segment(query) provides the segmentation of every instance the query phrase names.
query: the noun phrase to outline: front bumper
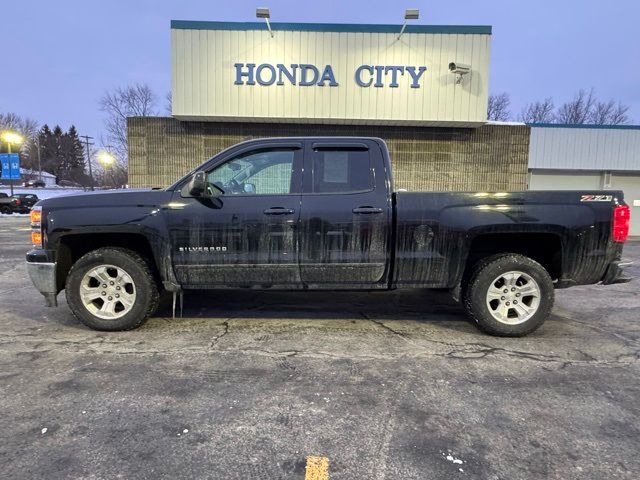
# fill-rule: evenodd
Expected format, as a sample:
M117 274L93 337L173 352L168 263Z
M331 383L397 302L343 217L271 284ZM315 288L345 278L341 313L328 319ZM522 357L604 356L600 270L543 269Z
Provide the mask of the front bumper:
M602 279L602 284L607 285L611 284L624 283L630 282L634 278L624 275L624 268L633 264L633 262L625 261L615 261L610 263Z
M32 282L36 288L45 298L47 306L52 307L57 306L56 266L56 262L32 262L26 261L27 270Z

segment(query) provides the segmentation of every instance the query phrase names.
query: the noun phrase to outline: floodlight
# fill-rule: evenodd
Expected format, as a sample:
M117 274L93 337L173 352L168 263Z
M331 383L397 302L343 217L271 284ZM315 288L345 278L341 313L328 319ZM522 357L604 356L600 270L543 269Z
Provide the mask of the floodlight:
M264 18L270 34L272 38L274 34L269 21L270 17L270 12L269 8L257 8L256 11L256 17L259 18Z
M270 19L270 12L269 8L257 8L256 11L256 16L257 18L261 18Z
M404 18L406 19L404 20L415 20L419 19L419 10L417 9L406 9Z
M419 10L417 9L407 9L405 10L404 21L401 30L397 38L399 40L403 34L407 25L407 21L410 20L417 20L419 17Z

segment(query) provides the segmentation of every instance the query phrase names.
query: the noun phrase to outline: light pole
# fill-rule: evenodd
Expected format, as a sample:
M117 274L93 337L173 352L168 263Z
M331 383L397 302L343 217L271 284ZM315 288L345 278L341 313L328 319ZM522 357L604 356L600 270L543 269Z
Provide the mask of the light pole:
M36 139L37 137L37 144L38 164L38 170L39 174L38 178L42 183L42 177L41 156L40 135L38 132Z
M24 138L19 134L15 132L11 131L4 131L1 136L2 140L6 142L8 147L8 153L11 154L11 145L13 144L17 146L24 142ZM13 196L14 191L13 187L14 182L13 179L10 179L10 188L11 196ZM10 169L11 172L11 166Z

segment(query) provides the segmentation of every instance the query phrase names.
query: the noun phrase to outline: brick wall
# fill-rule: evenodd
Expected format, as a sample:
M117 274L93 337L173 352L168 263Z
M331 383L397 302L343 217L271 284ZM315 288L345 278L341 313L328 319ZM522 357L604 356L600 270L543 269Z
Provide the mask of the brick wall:
M163 117L136 117L128 119L129 165L129 183L132 187L167 186L204 161L228 146L250 138L279 136L330 135L374 136L384 139L388 144L392 158L396 187L414 191L509 191L526 189L530 128L523 125L488 125L475 129L420 127L329 125L310 125L267 123L187 122Z

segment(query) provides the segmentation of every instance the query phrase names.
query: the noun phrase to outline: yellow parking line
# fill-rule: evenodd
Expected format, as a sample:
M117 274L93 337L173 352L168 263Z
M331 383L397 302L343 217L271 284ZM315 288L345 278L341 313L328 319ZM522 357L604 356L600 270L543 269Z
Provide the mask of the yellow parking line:
M329 480L329 460L327 457L313 456L308 456L306 460L306 467L305 480Z

